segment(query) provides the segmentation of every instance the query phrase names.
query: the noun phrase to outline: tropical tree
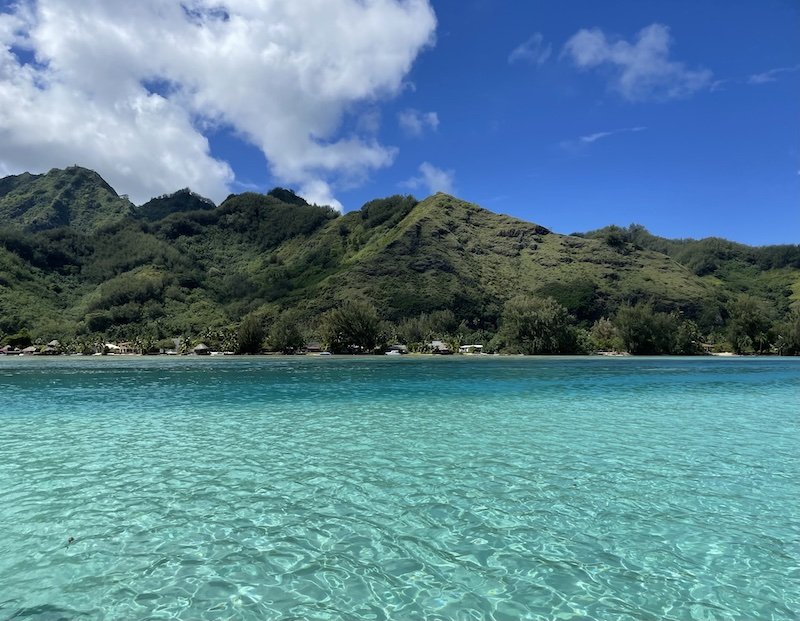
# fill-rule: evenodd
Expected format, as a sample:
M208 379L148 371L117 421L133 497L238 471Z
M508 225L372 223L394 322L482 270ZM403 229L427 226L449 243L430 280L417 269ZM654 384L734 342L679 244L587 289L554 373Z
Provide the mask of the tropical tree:
M260 352L265 336L265 331L262 319L257 313L249 313L242 321L237 332L237 346L236 353L241 354L255 354Z
M656 312L651 303L640 303L621 307L616 314L613 322L618 332L624 348L631 354L642 355L667 354L672 353L672 338L678 323L674 315Z
M702 345L703 339L699 328L695 322L690 320L684 320L677 315L672 315L678 324L672 340L672 347L670 353L678 355L693 355L703 353Z
M267 339L268 344L271 350L278 351L287 354L294 353L304 347L305 341L303 334L300 328L299 314L295 311L292 310L282 313L271 326Z
M409 345L413 350L421 349L425 344L430 342L433 338L433 333L427 320L427 315L423 314L418 316L402 318L395 328L396 341Z
M752 350L759 354L768 350L770 342L769 335L770 322L768 312L763 302L747 294L743 294L732 305L730 311L730 320L728 326L728 339L735 353L744 353Z
M322 318L321 329L323 340L329 349L335 353L345 353L353 351L372 352L378 343L380 332L380 321L376 309L369 301L354 299L345 301L342 305L327 312Z
M619 334L616 328L610 320L606 318L600 318L592 326L589 335L591 339L593 347L601 351L614 351L620 349L622 344Z
M800 355L800 309L794 309L789 314L786 319L775 327L775 346L779 355Z
M506 349L511 352L527 354L553 354L573 352L575 347L575 335L571 323L571 318L567 310L551 298L538 298L526 296L519 296L509 300L505 305L501 316L499 336Z
M7 344L13 347L19 348L23 348L27 347L31 345L33 341L31 336L27 330L23 328L23 329L13 335L9 336L6 340Z

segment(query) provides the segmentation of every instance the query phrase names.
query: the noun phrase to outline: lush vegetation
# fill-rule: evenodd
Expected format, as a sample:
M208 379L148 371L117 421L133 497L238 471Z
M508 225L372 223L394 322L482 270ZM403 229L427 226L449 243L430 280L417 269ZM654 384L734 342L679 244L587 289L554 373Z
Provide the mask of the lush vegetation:
M664 354L687 355L702 353L702 337L695 322L682 318L677 312L665 313L655 311L650 303L640 303L632 306L625 306L619 309L611 324L618 334L618 348L633 354L654 355ZM612 345L616 342L612 339Z
M480 343L489 351L533 354L627 351L638 354L692 354L710 350L749 353L800 353L800 246L753 248L721 240L664 240L637 226L608 228L582 235L564 236L439 193L421 202L408 195L375 200L346 215L308 203L288 189L277 188L268 194L231 195L219 206L185 189L136 207L118 195L96 173L77 168L0 179L0 344L43 346L55 338L67 349L90 352L101 341L126 341L142 352L178 347L187 352L199 342L224 351L255 352L264 349L292 353L314 340L335 351L367 352L401 342L414 351L429 351L434 340L446 342L452 351L462 344Z
M779 245L760 247L752 247L718 238L670 240L652 235L641 225L633 224L627 227L612 226L585 234L587 238L602 240L606 244L623 252L650 250L667 255L707 282L722 286L732 295L747 294L763 301L779 315L785 315L800 298L800 279L797 274L800 269L800 245Z
M88 231L133 213L133 204L124 196L120 197L97 173L74 165L64 170L55 169L44 175L31 175L27 173L17 176L6 177L0 181L0 227L5 228L21 228L27 231L40 231L65 226L73 226L79 230Z
M532 354L548 354L571 353L577 351L575 330L573 329L567 309L551 298L534 298L522 296L510 299L504 306L497 341L501 348L513 353Z
M371 353L378 347L380 340L380 321L376 309L368 302L360 300L347 300L339 307L329 310L322 318L321 332L324 341L333 353Z

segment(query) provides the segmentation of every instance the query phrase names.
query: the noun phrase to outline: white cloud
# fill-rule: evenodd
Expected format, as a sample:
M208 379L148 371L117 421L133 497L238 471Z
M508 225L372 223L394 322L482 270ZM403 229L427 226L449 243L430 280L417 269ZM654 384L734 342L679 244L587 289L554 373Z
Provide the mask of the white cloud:
M584 143L591 143L603 138L605 138L616 134L632 132L638 132L646 130L646 127L640 126L620 129L609 131L598 132L591 134L582 136L578 139Z
M667 99L685 97L712 85L712 72L704 69L693 70L680 63L669 59L671 39L668 28L660 24L653 24L639 31L633 44L623 40L612 41L599 29L581 30L570 38L565 45L563 54L569 56L580 69L607 67L611 69L611 87L628 100L639 101L650 99Z
M398 121L401 128L410 136L418 137L422 135L426 129L436 130L440 124L437 112L423 112L413 109L406 109L398 114Z
M581 151L593 143L618 134L629 133L636 133L648 129L642 126L636 126L634 127L624 128L606 131L601 131L581 136L576 139L562 141L559 146L566 151L577 152Z
M580 137L579 140L581 142L587 144L591 143L603 138L613 135L613 132L604 131L606 132L598 132Z
M533 64L540 65L547 61L551 55L552 51L552 47L549 43L545 45L543 35L537 32L524 42L515 48L510 54L507 62L512 63L522 61Z
M412 189L423 189L430 194L438 192L443 192L449 194L454 194L454 180L455 174L453 170L445 170L438 168L427 162L423 162L419 167L419 175L411 178L400 184L404 187Z
M317 179L305 183L300 189L299 194L305 198L309 203L321 205L328 205L340 211L343 211L343 206L333 195L329 184L322 180Z
M777 81L779 75L785 73L791 73L800 70L800 65L796 65L791 67L781 67L772 69L761 73L750 75L746 81L750 84L763 84Z
M432 41L436 20L428 0L266 0L256 3L249 0L87 0L78 6L70 0L24 0L0 16L0 166L12 171L37 171L77 163L97 169L114 187L139 201L186 185L219 201L234 183L230 166L214 158L204 133L210 128L226 128L262 150L274 176L282 184L307 188L311 200L336 204L332 189L361 181L370 170L391 165L396 152L374 140L375 116L354 123L356 134L342 135L342 121L355 104L372 103L399 93L416 55ZM11 47L35 54L35 65L11 52Z

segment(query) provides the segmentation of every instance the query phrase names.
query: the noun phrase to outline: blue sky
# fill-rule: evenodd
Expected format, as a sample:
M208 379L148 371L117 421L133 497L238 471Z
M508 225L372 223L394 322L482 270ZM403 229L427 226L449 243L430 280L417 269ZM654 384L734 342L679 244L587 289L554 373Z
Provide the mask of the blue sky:
M258 9L246 1L115 0L78 10L67 0L1 1L0 9L0 111L0 173L35 172L78 163L97 169L119 191L142 203L147 197L187 186L220 201L227 193L287 186L318 202L335 201L348 211L373 198L407 192L421 198L439 188L492 210L536 222L562 233L635 222L667 237L721 236L751 244L800 243L800 4L792 0L559 2L492 0L378 0L368 5L351 0L275 2Z
M413 139L388 122L385 141L401 146L395 166L374 175L369 184L341 196L346 205L357 204L374 195L403 190L397 182L412 177L421 160L452 172L455 194L491 209L531 220L561 232L585 230L611 224L642 223L653 232L670 237L721 236L753 244L800 243L800 4L788 1L716 2L519 2L434 2L438 21L436 46L421 55L408 78L416 85L383 110L387 120L407 107L438 113L439 127ZM667 25L672 39L668 57L691 70L705 69L713 73L709 86L679 97L631 101L613 89L614 68L580 70L562 54L565 43L580 29L599 28L610 37L633 41L640 30L652 24ZM513 49L538 34L552 53L538 65L536 59L508 61ZM760 82L752 77L780 68L795 69L764 76L775 80ZM580 141L609 132L591 142Z

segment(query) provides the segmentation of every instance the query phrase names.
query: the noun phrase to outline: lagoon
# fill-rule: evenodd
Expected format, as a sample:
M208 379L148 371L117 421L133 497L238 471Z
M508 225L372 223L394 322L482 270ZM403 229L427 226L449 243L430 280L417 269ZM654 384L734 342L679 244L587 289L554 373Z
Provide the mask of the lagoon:
M490 357L282 358L13 358L0 361L0 618L63 619L632 619L800 619L800 358L494 358Z

